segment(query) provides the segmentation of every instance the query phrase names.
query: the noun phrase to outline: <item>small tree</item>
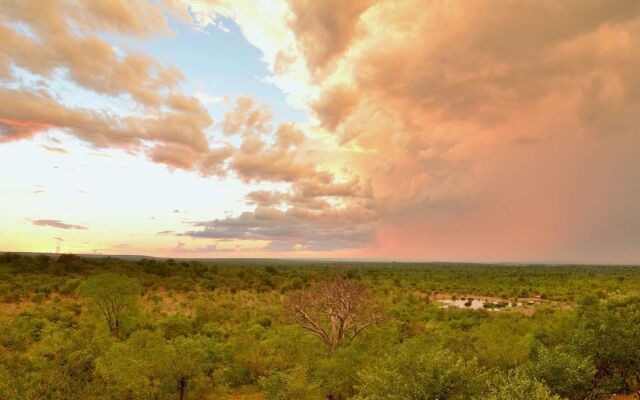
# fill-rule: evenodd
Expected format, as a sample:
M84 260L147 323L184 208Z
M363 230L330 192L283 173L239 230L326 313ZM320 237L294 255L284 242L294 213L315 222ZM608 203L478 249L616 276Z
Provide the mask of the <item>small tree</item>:
M112 392L112 398L156 399L167 390L164 388L172 383L167 376L172 365L173 352L171 347L163 337L153 332L143 330L134 332L126 341L116 343L110 347L107 352L96 360L96 374L103 378L107 386Z
M124 317L137 309L141 290L139 283L135 280L115 273L106 273L90 277L78 287L78 292L81 296L89 298L92 304L104 318L112 335L119 336L121 332Z
M188 389L194 385L194 381L198 379L206 376L211 379L213 374L215 365L219 356L217 349L212 339L201 336L193 336L189 337L179 337L172 341L173 357L171 361L170 371L170 375L175 385L179 400L184 400Z
M354 338L367 327L380 321L381 314L369 296L365 285L357 281L346 279L340 275L330 280L319 283L308 289L294 291L289 295L286 307L289 313L295 318L295 322L301 327L313 333L319 337L331 353L339 342L346 338L350 340Z
M596 371L589 359L581 357L575 353L566 352L561 348L557 347L550 351L543 347L538 350L536 357L528 369L529 375L546 384L554 393L572 400L583 399L587 397L592 387L594 375Z
M360 378L359 392L355 399L360 400L383 400L404 399L427 400L462 400L473 399L485 393L487 376L484 370L480 367L475 359L468 361L447 350L430 350L421 342L407 342L392 353L381 355L380 359L368 365L358 374Z
M166 398L172 395L174 399L182 400L186 398L188 391L211 388L213 376L219 356L218 348L213 340L202 336L182 337L170 341L155 332L141 330L133 333L127 340L115 344L102 356L96 360L96 372L103 378L114 392L114 397L121 398L151 399Z

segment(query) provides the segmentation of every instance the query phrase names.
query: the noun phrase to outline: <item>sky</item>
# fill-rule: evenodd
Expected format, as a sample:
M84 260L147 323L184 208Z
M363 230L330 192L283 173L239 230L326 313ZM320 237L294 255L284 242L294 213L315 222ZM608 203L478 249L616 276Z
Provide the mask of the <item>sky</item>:
M269 257L498 262L640 263L640 2L624 0L479 0L471 2L448 0L84 0L0 1L0 251L147 255L165 257Z

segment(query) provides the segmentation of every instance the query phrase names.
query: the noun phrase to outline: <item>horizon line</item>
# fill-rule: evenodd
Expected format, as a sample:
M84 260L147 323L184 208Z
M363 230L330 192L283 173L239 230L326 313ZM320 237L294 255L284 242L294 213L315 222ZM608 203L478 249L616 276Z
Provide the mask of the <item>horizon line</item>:
M70 254L86 258L106 258L129 259L184 260L225 261L243 260L254 261L302 261L333 262L347 262L351 263L355 262L368 263L394 263L415 264L419 263L430 264L460 264L520 266L627 266L640 267L640 263L615 263L607 264L565 260L566 261L533 261L529 262L521 261L479 261L457 260L437 260L405 259L363 258L300 257L171 257L129 254L74 253L36 252L24 252L0 251L0 253L7 254L32 255L44 255L53 256L65 254Z

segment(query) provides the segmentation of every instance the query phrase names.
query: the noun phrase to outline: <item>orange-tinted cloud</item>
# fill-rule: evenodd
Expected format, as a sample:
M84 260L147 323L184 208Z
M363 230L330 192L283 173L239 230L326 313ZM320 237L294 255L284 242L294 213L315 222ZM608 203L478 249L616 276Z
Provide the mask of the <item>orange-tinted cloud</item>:
M304 134L298 127L293 124L286 124L286 123L278 126L277 130L275 134L276 138L276 145L281 148L285 149L289 149L291 147L301 146L305 141L306 139Z
M69 229L78 230L87 230L88 228L84 226L64 223L58 220L49 220L43 219L45 220L31 220L32 224L37 226L48 227L53 227L53 228L69 230Z
M345 118L349 116L357 105L358 101L358 94L352 89L342 84L330 88L324 91L319 99L313 105L313 109L317 114L324 127L332 131L336 129Z
M97 147L144 148L144 142L150 142L156 145L149 150L149 157L153 160L173 167L198 170L204 173L215 170L216 164L223 162L229 152L209 147L208 141L203 131L212 121L201 105L158 113L154 118L119 117L87 109L66 107L46 93L0 88L0 136L0 141L24 139L52 128L61 129Z
M346 2L338 0L317 1L309 0L290 0L289 4L294 17L292 23L293 30L300 43L310 69L315 70L324 67L346 50L358 35L358 21L361 15L374 1L370 0L354 0Z
M162 102L161 89L171 89L183 77L175 68L164 68L151 58L143 54L129 54L119 57L111 45L95 35L96 31L104 30L130 34L145 34L167 30L166 18L157 8L146 2L139 1L129 2L114 0L103 2L87 2L73 3L58 1L35 3L10 0L1 5L2 13L8 21L27 24L35 38L30 37L4 25L0 25L0 39L4 44L0 49L3 54L0 60L39 75L50 77L58 67L65 69L72 80L83 86L101 93L112 95L127 94L144 105L159 106ZM80 34L74 33L71 23Z
M318 157L300 127L293 124L281 124L276 129L271 128L272 117L268 109L249 98L241 98L224 119L235 128L229 129L228 134L242 133L244 140L229 158L228 168L239 178L249 183L258 182L289 183L289 192L261 190L250 192L247 196L247 203L257 206L253 212L247 212L235 217L197 223L193 225L205 229L190 231L184 235L201 238L270 241L265 251L293 250L295 246L309 250L326 250L368 246L374 237L373 225L376 217L372 201L373 193L369 182L363 185L357 177L347 181L338 180L335 175L313 161Z
M145 117L122 116L100 110L72 108L65 105L63 100L50 94L45 84L38 88L0 89L0 119L2 126L0 141L24 139L52 128L61 129L97 147L115 147L149 151L149 158L173 167L219 173L220 166L213 163L223 161L219 150L211 149L204 131L213 122L207 111L196 98L184 96L177 92L177 84L184 78L180 71L170 66L162 66L152 58L142 53L118 53L112 45L97 35L101 32L113 32L144 37L159 33L168 33L168 21L162 9L156 4L140 0L131 1L109 0L102 2L70 2L59 0L35 3L10 0L0 5L0 10L6 21L26 27L21 29L0 23L0 69L5 77L11 79L10 67L18 67L46 79L50 78L58 71L63 71L66 78L85 88L106 96L126 96L144 108Z
M232 111L227 112L224 117L222 124L222 132L227 135L232 135L240 133L244 135L259 135L267 132L269 128L268 124L272 117L266 106L257 103L252 97L240 96L236 100L236 104Z
M40 131L47 130L50 126L45 124L31 121L18 121L6 118L0 118L0 143L24 139L32 136Z
M638 184L640 136L640 3L619 0L526 1L510 5L498 0L464 1L404 1L356 2L341 8L330 2L289 1L291 42L258 40L254 32L273 26L274 37L290 38L281 31L282 22L261 19L237 6L232 15L250 40L263 51L276 73L275 81L296 100L303 95L311 113L316 116L323 133L336 139L339 146L330 150L317 149L325 158L347 163L363 182L370 178L372 219L376 221L377 244L371 254L392 257L491 260L565 260L638 261L640 232ZM263 206L290 204L293 198L261 193L250 196L252 202ZM309 200L320 181L315 176L305 192L301 175L292 191ZM289 84L291 80L303 81L304 91ZM309 71L300 71L301 59Z

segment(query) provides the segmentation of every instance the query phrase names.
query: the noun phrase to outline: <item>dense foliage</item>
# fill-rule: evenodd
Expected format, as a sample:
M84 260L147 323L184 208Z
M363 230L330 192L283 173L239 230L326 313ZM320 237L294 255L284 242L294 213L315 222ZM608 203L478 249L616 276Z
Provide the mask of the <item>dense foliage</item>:
M367 299L384 317L329 350L317 334L301 328L299 314L292 314L286 305L315 293L337 275L335 262L259 260L166 260L3 254L0 261L0 399L268 399L494 399L609 399L613 393L629 393L640 387L640 268L628 266L555 266L371 263L341 263L340 274L354 287L366 291ZM470 297L497 299L486 308L472 309ZM438 299L465 299L465 306L444 308ZM321 303L320 313L340 300ZM359 293L352 309L362 310Z

